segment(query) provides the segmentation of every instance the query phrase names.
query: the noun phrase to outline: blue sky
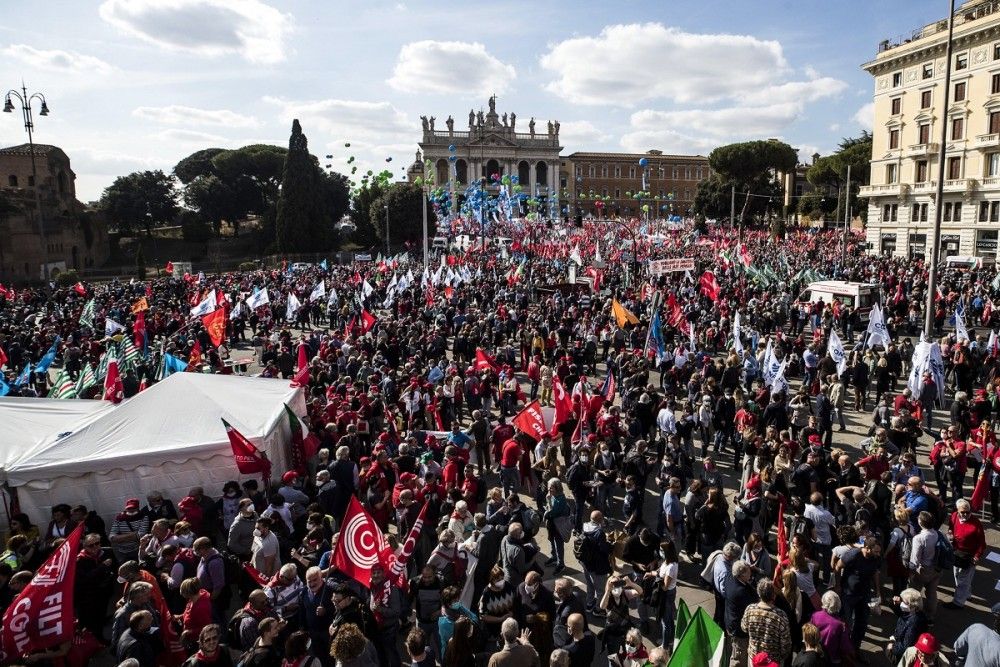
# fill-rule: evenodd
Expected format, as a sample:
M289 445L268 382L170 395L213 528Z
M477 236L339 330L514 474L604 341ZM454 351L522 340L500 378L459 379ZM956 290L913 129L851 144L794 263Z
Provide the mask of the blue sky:
M351 155L362 170L391 167L398 176L413 159L422 115L436 116L439 128L453 114L457 129L466 129L469 108L483 109L491 91L498 95L498 112L514 112L525 129L529 118L560 121L564 155L580 149L708 153L716 145L741 139L779 137L801 149L800 155L832 151L839 139L871 125L864 108L871 100L872 82L859 66L873 57L878 41L901 35L944 16L946 2L921 0L669 0L633 2L506 1L469 3L379 0L351 3L334 0L47 0L35 3L6 3L0 21L0 84L5 90L24 81L47 96L53 114L36 120L36 141L61 145L72 158L80 199L93 200L115 177L137 169L170 168L189 152L211 146L233 147L255 142L286 144L292 117L300 118L315 155L334 154L333 165L345 172ZM0 116L0 146L26 141L18 115Z

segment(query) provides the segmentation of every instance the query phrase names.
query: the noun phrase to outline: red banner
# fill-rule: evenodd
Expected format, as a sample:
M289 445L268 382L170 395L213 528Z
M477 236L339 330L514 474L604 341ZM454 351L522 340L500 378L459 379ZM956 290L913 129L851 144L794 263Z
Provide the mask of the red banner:
M236 465L241 474L251 474L260 473L266 477L270 477L271 464L264 453L259 450L244 436L227 422L222 420L226 430L232 449Z
M334 551L332 563L337 569L354 579L367 588L370 584L372 567L380 563L383 550L387 548L383 534L372 518L365 510L356 497L352 496L343 520L342 525Z
M224 308L219 308L211 313L202 317L202 322L214 346L218 347L222 345L225 339L226 323L226 316Z
M77 560L83 528L80 524L45 562L30 582L6 610L0 635L2 642L0 661L4 663L73 639L74 631L74 588Z
M118 363L116 359L111 359L108 364L104 388L104 399L112 402L116 404L121 402L124 398L123 389L123 385L118 367Z
M547 435L543 415L542 415L540 403L536 400L529 404L512 419L512 424L518 429L524 433L539 441Z
M550 433L553 437L558 436L558 427L570 419L573 414L573 403L572 399L562 383L557 377L553 377L553 395L555 407L555 412L552 427Z
M497 365L495 359L486 353L482 349L476 348L474 365L475 371L492 370L497 370Z
M404 543L401 551L398 555L392 554L388 556L389 566L389 575L387 579L391 581L398 587L405 591L409 588L406 576L406 566L415 549L416 544L420 537L424 524L429 503L425 502Z
M377 322L377 318L366 310L362 308L361 318L363 333L367 333L369 331L374 327Z

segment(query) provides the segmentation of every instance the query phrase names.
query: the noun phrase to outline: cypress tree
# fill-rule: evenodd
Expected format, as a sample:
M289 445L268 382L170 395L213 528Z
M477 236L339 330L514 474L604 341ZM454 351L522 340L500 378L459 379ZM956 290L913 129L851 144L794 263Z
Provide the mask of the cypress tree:
M304 252L324 249L327 239L325 220L319 201L318 166L308 151L307 138L302 132L299 121L294 119L283 171L280 194L277 202L276 237L279 252Z

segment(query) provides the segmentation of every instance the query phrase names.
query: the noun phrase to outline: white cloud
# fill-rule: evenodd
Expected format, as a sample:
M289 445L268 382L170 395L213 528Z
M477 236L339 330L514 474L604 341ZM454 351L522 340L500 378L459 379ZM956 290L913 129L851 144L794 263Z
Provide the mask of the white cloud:
M869 102L861 107L853 116L853 120L864 129L871 131L873 129L874 117L874 102Z
M557 77L546 88L570 102L586 104L632 106L638 102L655 99L670 99L678 103L707 102L748 94L778 82L789 70L780 43L743 35L717 34L693 34L657 23L606 26L597 37L575 37L556 44L541 59L541 65Z
M140 170L155 168L156 161L148 157L85 147L78 148L68 147L67 152L71 159L71 163L74 171L78 177L82 175L109 175L118 176Z
M824 98L837 96L848 88L846 82L829 77L819 77L805 81L795 81L769 86L755 91L751 91L740 96L740 101L749 105L771 105L779 103L805 103L814 102Z
M232 144L232 140L226 138L218 135L192 130L173 128L152 135L154 138L173 143L179 143L194 144L206 148L210 146L221 147L226 147Z
M98 10L101 18L126 33L164 48L207 56L238 55L253 63L270 64L285 60L285 40L292 27L292 17L259 0L105 0Z
M37 49L31 46L23 44L12 44L0 51L3 55L17 60L23 63L46 71L63 72L78 74L106 75L112 73L115 69L112 65L96 57L82 54L77 52L54 49L50 50Z
M665 153L670 154L707 155L713 149L724 142L702 137L696 137L669 129L641 129L628 132L623 135L620 142L622 147L628 152L639 153L654 149L661 150Z
M251 127L256 127L260 124L255 118L224 109L214 110L194 108L181 105L171 105L162 107L138 107L131 113L136 117L158 123L174 125L205 125L246 128Z
M406 44L401 48L392 76L387 82L394 88L405 92L418 93L457 94L467 96L476 96L493 93L502 93L508 90L516 75L514 67L504 63L489 53L482 43L425 40Z
M778 133L799 117L803 109L802 105L795 103L782 103L768 106L754 107L733 107L711 110L658 111L644 110L633 113L630 119L631 127L636 130L656 130L667 127L720 137L740 135L744 136L767 135L772 136Z
M811 164L813 154L822 154L822 152L817 145L806 144L800 144L796 147L798 156L798 160L800 164Z
M572 150L585 150L589 144L602 143L610 139L611 135L602 130L589 121L582 120L580 121L566 121L561 123L560 132L560 141L567 147L572 147Z

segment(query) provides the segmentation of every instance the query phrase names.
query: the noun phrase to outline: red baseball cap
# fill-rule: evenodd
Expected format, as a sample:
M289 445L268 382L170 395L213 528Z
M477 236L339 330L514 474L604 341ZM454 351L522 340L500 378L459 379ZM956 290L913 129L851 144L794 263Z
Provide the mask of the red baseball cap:
M926 654L934 654L939 650L940 645L937 639L930 633L922 633L918 638L914 645L919 652Z
M295 481L300 476L298 472L293 470L291 470L284 473L282 477L282 482L286 483L290 483Z

